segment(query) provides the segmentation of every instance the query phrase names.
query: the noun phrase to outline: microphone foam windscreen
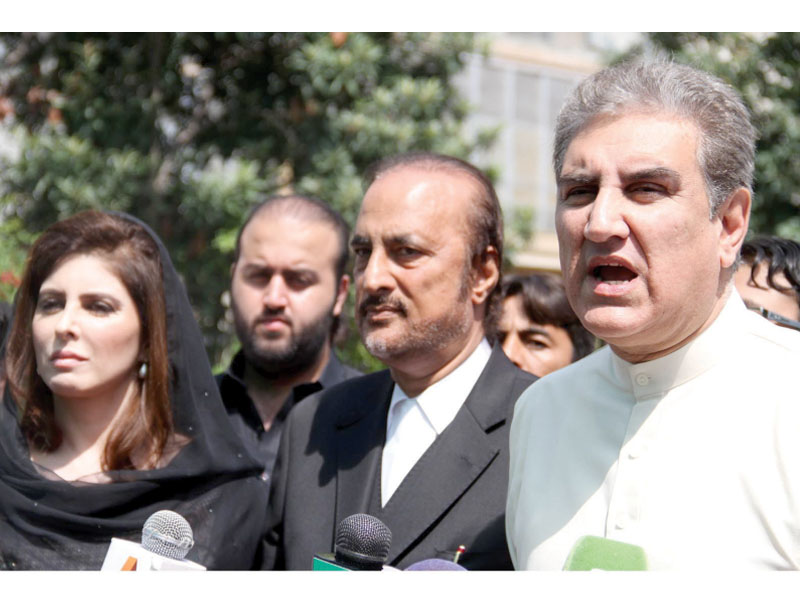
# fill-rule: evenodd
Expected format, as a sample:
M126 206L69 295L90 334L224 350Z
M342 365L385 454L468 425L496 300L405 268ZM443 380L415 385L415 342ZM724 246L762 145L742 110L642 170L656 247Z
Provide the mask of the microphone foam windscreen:
M360 570L380 569L388 558L392 535L388 527L381 521L375 517L367 514L359 513L348 517L342 520L337 527L334 551L336 560L345 564L350 564Z
M404 571L467 571L466 568L452 561L436 558L432 558L416 562L407 567Z
M164 557L179 560L183 560L194 544L192 529L186 519L179 514L169 510L161 510L151 515L144 524L142 532L142 545L144 549Z

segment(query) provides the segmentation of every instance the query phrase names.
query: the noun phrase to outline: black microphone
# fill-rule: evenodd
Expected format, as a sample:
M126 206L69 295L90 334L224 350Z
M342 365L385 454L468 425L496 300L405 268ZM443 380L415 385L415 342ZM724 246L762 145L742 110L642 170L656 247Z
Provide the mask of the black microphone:
M367 514L359 513L347 517L341 521L337 527L333 554L314 555L312 569L313 570L381 571L388 558L392 535L388 527L376 517Z

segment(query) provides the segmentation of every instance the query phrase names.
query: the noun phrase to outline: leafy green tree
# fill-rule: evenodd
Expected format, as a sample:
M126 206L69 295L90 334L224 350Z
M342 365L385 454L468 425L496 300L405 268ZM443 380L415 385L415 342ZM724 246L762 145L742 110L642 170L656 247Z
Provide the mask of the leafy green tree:
M800 33L786 32L767 35L739 33L655 33L648 36L654 46L674 54L676 59L699 67L716 74L738 89L751 111L760 136L757 145L753 209L750 229L752 234L773 234L800 240L800 78Z
M8 226L32 234L61 218L88 207L128 211L149 223L163 238L184 278L207 342L212 364L223 365L236 349L225 295L235 234L249 207L268 194L292 190L326 199L353 224L362 193L360 174L372 160L403 150L432 150L464 157L492 140L488 132L469 140L461 130L468 109L451 84L451 77L462 68L464 53L477 49L478 40L471 34L401 33L350 34L340 33L127 33L119 34L0 34L0 116L13 127L22 144L20 158L0 160L0 208ZM370 370L377 364L358 343L352 329L344 345L350 362Z

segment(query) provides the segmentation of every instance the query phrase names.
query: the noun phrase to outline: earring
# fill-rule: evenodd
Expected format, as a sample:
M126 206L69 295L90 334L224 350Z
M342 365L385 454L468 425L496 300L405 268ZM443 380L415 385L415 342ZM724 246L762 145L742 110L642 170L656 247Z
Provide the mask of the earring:
M148 367L147 362L142 362L138 371L138 375L139 379L145 379L146 376L148 371Z

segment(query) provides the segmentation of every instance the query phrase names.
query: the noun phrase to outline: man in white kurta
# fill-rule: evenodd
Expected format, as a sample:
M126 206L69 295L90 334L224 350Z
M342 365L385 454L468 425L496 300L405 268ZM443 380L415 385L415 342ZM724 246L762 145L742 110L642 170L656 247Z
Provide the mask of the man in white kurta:
M586 328L609 345L594 354L533 384L517 402L510 437L511 457L506 529L511 556L516 569L561 569L581 536L597 536L638 545L645 551L650 569L697 570L798 569L800 558L800 332L783 329L748 311L733 287L732 278L749 223L756 132L740 97L729 85L697 69L658 59L622 63L587 78L567 100L556 124L554 162L558 191L555 221L568 300Z
M667 356L639 364L628 363L606 347L575 364L547 376L529 388L518 401L511 430L511 479L507 511L507 526L511 556L517 569L560 569L579 537L592 534L638 545L644 549L651 569L737 569L744 568L795 569L800 567L800 403L797 396L800 379L800 332L784 329L747 310L735 291L720 316L696 339Z

